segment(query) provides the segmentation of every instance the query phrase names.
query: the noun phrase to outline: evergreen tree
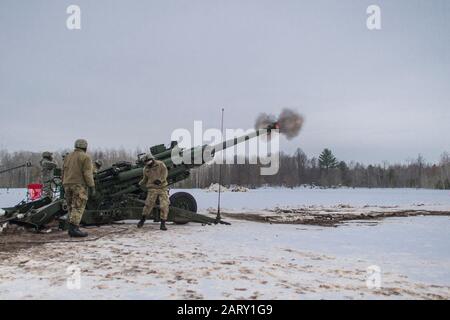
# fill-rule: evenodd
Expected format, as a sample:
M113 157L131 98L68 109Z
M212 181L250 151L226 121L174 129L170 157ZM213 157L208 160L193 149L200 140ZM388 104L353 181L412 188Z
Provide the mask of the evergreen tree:
M324 170L328 171L328 169L337 167L338 163L337 159L335 157L329 149L325 148L319 157L319 165L321 169L326 169Z

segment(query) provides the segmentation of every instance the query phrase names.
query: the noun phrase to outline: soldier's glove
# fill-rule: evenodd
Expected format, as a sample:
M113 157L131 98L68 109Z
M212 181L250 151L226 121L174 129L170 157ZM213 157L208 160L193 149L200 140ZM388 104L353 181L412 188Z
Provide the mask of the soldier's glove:
M158 186L159 186L163 183L159 180L155 180L153 183Z
M89 196L91 197L95 197L96 193L96 191L95 187L89 187Z

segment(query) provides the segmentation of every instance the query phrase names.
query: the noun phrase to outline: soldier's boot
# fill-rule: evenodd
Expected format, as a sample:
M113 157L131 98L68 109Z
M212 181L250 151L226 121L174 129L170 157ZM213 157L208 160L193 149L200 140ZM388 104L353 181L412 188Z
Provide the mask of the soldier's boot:
M166 221L162 219L161 218L160 229L161 230L166 231L167 229L165 223Z
M71 223L69 223L68 229L68 233L70 237L87 237L88 235L87 233L80 230L79 227Z
M138 228L142 228L146 220L146 216L142 216L141 220L138 222L137 226Z

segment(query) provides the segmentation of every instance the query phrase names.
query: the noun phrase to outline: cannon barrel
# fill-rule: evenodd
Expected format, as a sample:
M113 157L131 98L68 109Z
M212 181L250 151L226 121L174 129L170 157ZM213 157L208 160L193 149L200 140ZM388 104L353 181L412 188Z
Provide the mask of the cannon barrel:
M203 154L206 148L208 148L212 156L217 152L221 151L260 136L270 134L271 130L278 129L278 123L274 123L265 128L256 130L241 136L232 138L214 145L205 145L192 148L180 151L180 155L181 159L186 154L191 161L188 163L194 166L198 166L203 164L206 162L203 158ZM163 158L155 156L158 159ZM166 156L166 153L163 155Z
M268 127L268 128L263 129L259 129L242 136L233 138L217 144L211 147L214 151L215 152L221 151L228 148L247 141L260 136L267 135L272 130L277 128L275 123L273 125Z
M0 174L5 173L18 169L25 167L31 167L32 165L30 161L29 161L25 163L17 166L1 170L0 169Z

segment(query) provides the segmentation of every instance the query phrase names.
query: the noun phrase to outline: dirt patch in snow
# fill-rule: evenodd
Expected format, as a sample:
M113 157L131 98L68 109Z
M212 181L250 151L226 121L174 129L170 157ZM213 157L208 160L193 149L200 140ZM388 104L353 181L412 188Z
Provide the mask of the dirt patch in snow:
M47 244L58 243L70 243L89 242L98 240L106 236L128 231L128 228L123 228L118 225L113 225L98 227L81 228L85 231L88 232L89 236L85 238L70 238L67 233L67 231L60 230L57 226L54 225L41 232L37 232L33 230L28 230L24 228L11 225L0 234L0 255L15 252L19 250Z
M333 209L310 209L306 208L292 209L284 209L278 208L271 210L262 212L234 213L221 213L224 218L233 218L239 220L279 224L297 224L312 225L336 227L345 222L355 220L369 220L376 221L384 218L395 217L428 216L450 216L450 211L416 210L394 210L387 208L380 208L380 211L372 210L361 210L361 212L354 210L350 207L341 207Z

